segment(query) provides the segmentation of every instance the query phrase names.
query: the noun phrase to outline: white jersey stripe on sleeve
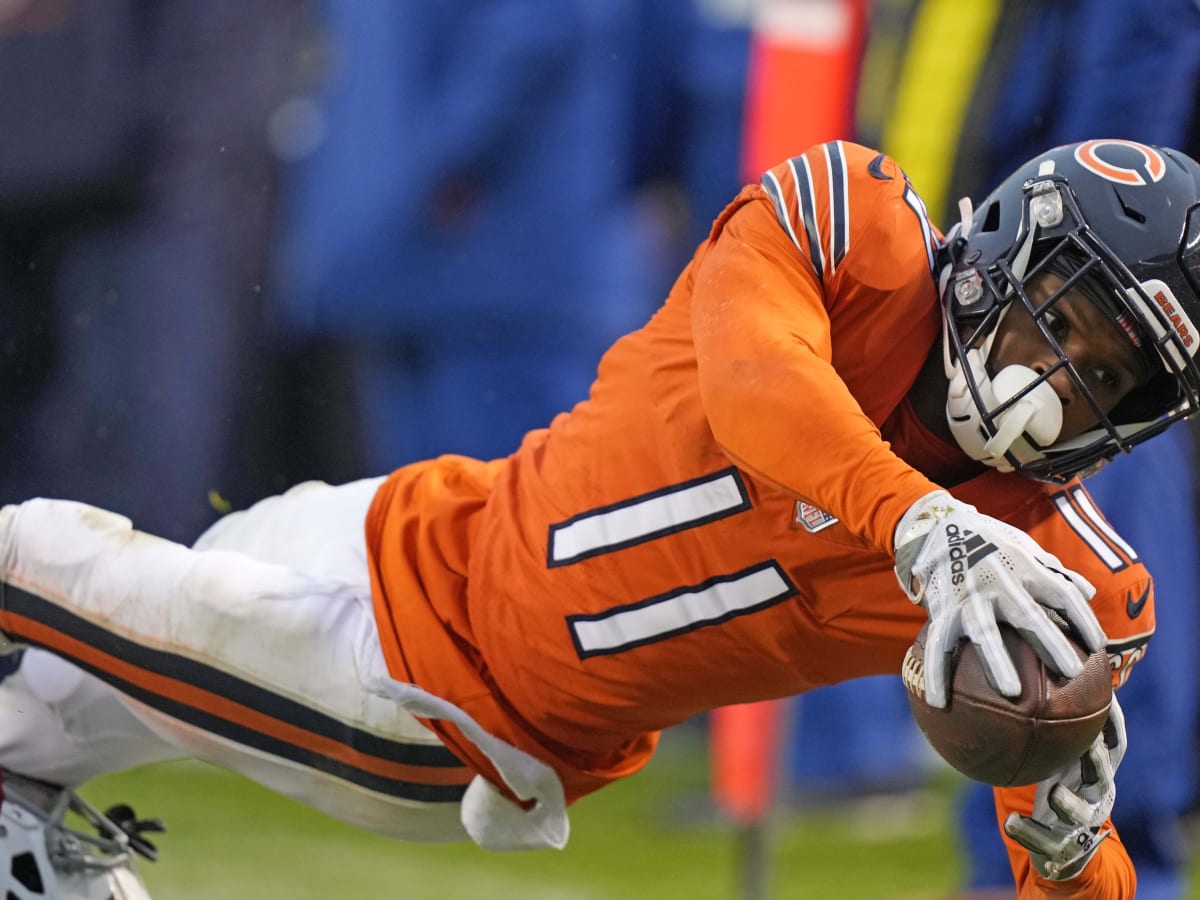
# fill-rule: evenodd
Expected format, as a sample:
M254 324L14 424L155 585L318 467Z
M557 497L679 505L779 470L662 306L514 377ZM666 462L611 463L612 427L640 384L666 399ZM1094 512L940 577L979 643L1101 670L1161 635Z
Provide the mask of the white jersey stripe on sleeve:
M1112 571L1119 571L1127 566L1127 562L1118 555L1112 548L1077 511L1065 493L1060 493L1053 498L1060 513L1075 532Z
M936 237L929 221L927 212L923 201L920 197L911 187L906 185L904 192L905 201L918 217L926 250L928 264L931 272L935 272Z
M1083 488L1077 486L1070 489L1071 494L1081 511L1087 518L1092 526L1125 553L1131 561L1138 561L1139 557L1135 550L1120 536L1104 518L1087 493Z
M773 203L777 219L784 228L797 249L803 251L795 232L786 208L786 203L783 196L782 187L774 174L769 171L762 176L761 183Z
M795 181L802 224L807 236L811 261L819 280L823 282L826 265L825 255L820 238L815 200L815 191L811 168L806 157L801 156L789 159L789 167Z
M849 245L849 220L848 175L842 148L842 142L838 141L825 144L823 148L826 158L829 175L828 184L830 203L830 274L832 275L848 251Z

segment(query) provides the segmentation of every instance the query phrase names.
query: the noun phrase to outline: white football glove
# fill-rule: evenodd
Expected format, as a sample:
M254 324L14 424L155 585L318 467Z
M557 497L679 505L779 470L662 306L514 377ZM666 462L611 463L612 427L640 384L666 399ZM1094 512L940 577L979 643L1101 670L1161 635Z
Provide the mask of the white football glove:
M1004 825L1005 832L1027 850L1036 871L1044 878L1060 881L1075 877L1082 871L1111 830L1101 830L1111 814L1116 794L1115 773L1125 754L1127 743L1123 714L1114 694L1108 719L1102 732L1084 755L1061 771L1038 785L1032 818L1011 812Z
M895 532L895 570L903 591L926 610L929 620L923 660L927 703L940 708L947 704L949 665L960 638L965 634L978 647L988 679L1001 694L1016 698L1021 688L1019 677L1001 639L998 622L1006 622L1016 629L1050 668L1069 678L1081 674L1083 666L1069 640L1047 612L1053 610L1070 625L1090 653L1105 646L1106 637L1088 602L1095 590L1086 579L1068 569L1021 530L983 514L944 491L934 491L917 502L903 516Z

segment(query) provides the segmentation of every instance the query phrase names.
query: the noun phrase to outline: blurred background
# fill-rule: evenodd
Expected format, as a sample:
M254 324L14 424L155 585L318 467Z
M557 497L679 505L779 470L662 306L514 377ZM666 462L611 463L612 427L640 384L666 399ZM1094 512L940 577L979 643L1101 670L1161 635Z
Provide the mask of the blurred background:
M1199 152L1200 7L1192 0L1030 0L436 0L0 0L0 502L59 495L124 512L142 529L188 543L222 514L309 478L345 482L443 452L502 457L529 431L585 397L601 352L650 316L723 205L764 170L824 139L857 140L894 154L944 230L957 221L958 197L980 198L1013 167L1048 145L1094 137L1125 137ZM142 868L155 897L353 897L692 898L924 898L1012 896L989 799L945 770L913 729L899 679L873 679L816 692L798 701L726 710L676 729L648 770L577 805L567 851L499 858L470 847L403 846L347 829L227 774L189 763L160 766L101 780L84 793L98 805L120 799L169 821L160 862ZM1115 818L1141 872L1140 898L1200 897L1193 855L1198 671L1195 481L1190 434L1179 429L1088 482L1117 527L1144 555L1158 583L1159 635L1122 694L1132 736Z

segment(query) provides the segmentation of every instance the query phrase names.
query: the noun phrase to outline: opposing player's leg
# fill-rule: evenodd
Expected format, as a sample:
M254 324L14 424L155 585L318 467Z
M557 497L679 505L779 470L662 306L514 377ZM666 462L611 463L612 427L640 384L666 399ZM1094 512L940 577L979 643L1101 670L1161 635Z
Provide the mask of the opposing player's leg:
M361 525L374 488L367 482L337 488L310 485L228 520L191 549L138 532L121 516L72 502L38 500L0 510L0 579L5 582L0 628L20 643L43 647L115 688L131 733L142 728L170 753L192 755L238 771L271 788L359 826L411 840L452 840L464 837L458 805L472 774L397 702L367 692L363 685L386 677L371 607ZM304 569L226 549L243 541L257 555L270 560L304 558Z

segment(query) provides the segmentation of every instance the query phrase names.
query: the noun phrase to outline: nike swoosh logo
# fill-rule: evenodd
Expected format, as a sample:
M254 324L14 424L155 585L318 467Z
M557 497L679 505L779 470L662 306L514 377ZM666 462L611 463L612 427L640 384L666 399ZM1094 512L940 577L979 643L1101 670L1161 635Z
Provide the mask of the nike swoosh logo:
M1126 607L1127 613L1130 619L1135 619L1141 614L1149 597L1151 588L1149 582L1139 598L1135 602L1131 591L1127 593L1126 602Z
M882 165L886 156L882 153L878 153L871 161L868 165L868 171L871 176L878 180L891 181L892 177L883 172Z

